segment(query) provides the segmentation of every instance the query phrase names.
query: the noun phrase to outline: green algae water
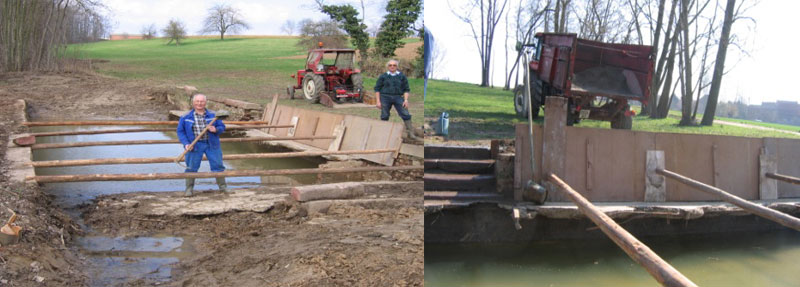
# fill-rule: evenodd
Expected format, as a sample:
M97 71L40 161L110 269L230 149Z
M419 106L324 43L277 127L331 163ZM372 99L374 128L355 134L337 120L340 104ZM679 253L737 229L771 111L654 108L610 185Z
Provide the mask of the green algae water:
M569 241L522 244L483 245L473 244L425 244L425 286L660 286L655 279L608 239L601 242ZM800 232L787 230L760 234L735 234L698 237L640 239L648 246L679 271L699 286L800 286Z

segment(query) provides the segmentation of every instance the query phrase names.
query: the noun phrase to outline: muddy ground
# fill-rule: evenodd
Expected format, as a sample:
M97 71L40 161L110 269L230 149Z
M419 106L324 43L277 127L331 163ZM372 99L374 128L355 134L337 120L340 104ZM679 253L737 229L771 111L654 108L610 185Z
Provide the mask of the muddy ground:
M339 205L331 207L326 214L308 215L291 203L281 203L266 213L238 212L199 217L183 216L161 217L132 220L141 211L136 208L118 208L111 204L97 205L83 207L85 222L111 236L134 237L166 232L196 238L194 254L173 268L171 285L198 286L423 286L424 249L422 205L390 208ZM0 74L0 158L4 157L9 134L25 131L11 120L11 107L15 99L25 99L29 105L28 114L32 120L124 119L129 120L166 120L170 107L166 102L166 93L175 92L173 87L151 87L145 82L125 81L89 73ZM82 233L76 222L52 203L52 197L35 186L13 186L5 176L6 167L4 161L0 166L0 213L3 221L8 217L5 207L12 208L21 216L17 223L25 228L20 244L0 248L0 286L77 286L90 284L85 268L86 260L73 244L73 237ZM100 197L101 202L113 202L134 194ZM138 286L155 284L144 280L133 280L127 285Z

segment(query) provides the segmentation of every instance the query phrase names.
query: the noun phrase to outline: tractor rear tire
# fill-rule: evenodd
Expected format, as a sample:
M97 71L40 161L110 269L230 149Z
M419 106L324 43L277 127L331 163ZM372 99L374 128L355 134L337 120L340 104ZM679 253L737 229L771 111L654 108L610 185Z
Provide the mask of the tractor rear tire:
M320 99L320 94L324 89L324 81L321 75L312 74L310 75L306 75L303 79L303 92L305 99L314 103L319 103Z
M526 104L524 89L528 87L525 85L518 85L514 90L514 105L515 111L517 116L523 118L527 118L527 110L528 108Z
M626 116L624 112L620 112L615 118L615 119L611 121L611 128L614 129L619 129L628 130L632 129L632 117L630 116Z
M353 84L353 91L359 93L359 97L354 99L355 101L359 103L363 102L364 91L363 90L363 79L362 75L357 73L358 74L352 74L351 76L351 80Z

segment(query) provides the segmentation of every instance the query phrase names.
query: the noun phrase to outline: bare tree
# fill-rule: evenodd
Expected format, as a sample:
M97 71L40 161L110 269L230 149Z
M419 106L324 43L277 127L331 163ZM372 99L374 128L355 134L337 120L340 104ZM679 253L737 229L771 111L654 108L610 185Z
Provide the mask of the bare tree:
M289 19L280 27L281 31L288 35L293 35L295 30L297 26L295 22L293 20Z
M621 7L615 4L619 1L607 0L588 0L576 14L578 23L578 36L582 38L596 41L617 42L621 39L623 34L627 31L627 27L623 22L624 19L621 13Z
M324 20L316 22L309 19L305 19L298 23L301 39L297 45L306 49L311 49L316 48L319 42L323 42L326 48L347 48L347 38L345 33L341 30L336 22L332 20Z
M151 24L148 26L143 26L141 32L142 35L142 39L147 40L157 37L157 30L155 24Z
M176 41L176 46L180 46L180 41L186 38L186 34L185 25L179 20L175 19L171 19L166 27L162 31L163 35L167 38L169 38L169 42L166 44L168 45L172 43L172 41Z
M57 70L63 68L61 59L68 55L65 44L97 41L106 37L111 26L107 18L101 15L100 11L106 8L95 1L67 0L29 0L25 1L9 0L1 0L0 5L0 72L13 71L44 70Z
M481 61L481 86L485 87L490 85L491 66L492 51L495 32L495 28L501 19L507 4L507 0L502 0L502 3L498 4L498 0L473 0L459 10L451 8L451 12L462 21L470 26L473 38L475 41ZM473 17L476 11L480 14L478 18Z
M515 21L516 41L522 43L527 43L531 41L537 28L541 27L544 21L544 17L547 10L551 3L551 0L532 0L526 1L520 0L520 3L516 12ZM508 75L504 88L510 89L511 80L517 81L519 70L519 63L523 52L522 50L518 50L514 61Z
M242 19L242 15L238 10L226 4L216 4L208 10L208 13L204 21L203 27L200 32L201 34L214 33L219 33L221 41L227 32L237 33L250 28L249 24Z
M734 14L741 15L741 3L735 14L734 10L736 5L734 0L727 0L725 11L725 17L723 23L715 65L712 82L707 104L701 124L709 126L712 125L715 114L722 79L728 46L730 43L730 33L731 27L735 21Z

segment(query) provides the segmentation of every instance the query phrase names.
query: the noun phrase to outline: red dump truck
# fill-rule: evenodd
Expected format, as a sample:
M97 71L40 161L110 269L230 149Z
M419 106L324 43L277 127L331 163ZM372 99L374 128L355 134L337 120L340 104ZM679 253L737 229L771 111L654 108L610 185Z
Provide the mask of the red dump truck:
M650 54L653 46L605 43L577 38L577 34L537 33L533 44L524 45L532 50L532 58L529 63L529 84L518 86L515 90L514 104L517 115L527 117L528 107L532 107L534 118L538 116L540 106L544 104L546 96L562 96L568 98L567 124L572 125L586 118L611 122L611 127L617 129L631 129L634 112L630 110L629 101L634 100L644 104L649 99L651 78L653 73L653 60ZM530 100L525 95L525 88L530 88Z

